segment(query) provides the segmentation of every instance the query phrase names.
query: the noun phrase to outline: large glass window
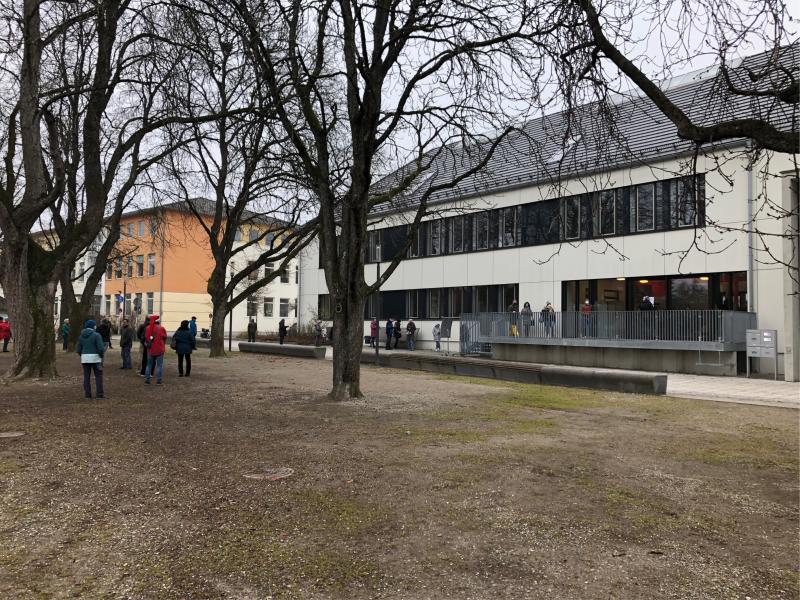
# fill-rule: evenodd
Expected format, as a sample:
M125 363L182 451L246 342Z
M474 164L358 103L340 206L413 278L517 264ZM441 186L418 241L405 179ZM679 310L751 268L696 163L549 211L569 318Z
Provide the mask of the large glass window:
M602 191L599 196L599 231L600 235L613 235L615 231L615 191Z
M264 298L263 307L263 317L272 317L274 308L274 298Z
M450 250L454 253L459 253L465 251L465 237L464 233L465 217L461 216L457 216L449 219L450 229Z
M408 258L414 258L420 256L420 229L418 229L414 235L408 250Z
M419 307L419 290L409 290L407 296L407 310L406 314L410 317L418 318L420 314Z
M449 316L456 318L460 316L462 312L462 287L458 287L450 289Z
M428 295L429 302L428 305L428 318L433 319L439 318L440 314L440 289L430 289Z
M655 212L654 201L655 197L653 184L636 186L636 226L637 231L649 231L654 229L654 216Z
M144 277L144 256L139 254L136 258L136 277Z
M622 311L626 310L626 284L624 278L620 279L602 279L597 281L597 296L595 304L595 310Z
M441 221L439 220L429 221L428 232L429 230L428 247L428 255L432 256L441 254Z
M476 250L487 249L489 240L489 216L488 212L482 212L474 215L474 246Z
M667 305L667 286L665 278L650 279L652 278L642 278L634 281L633 286L633 297L631 300L631 304L634 309L640 309L645 298L648 299L655 309L666 309Z
M509 207L501 210L499 214L499 233L498 246L503 247L511 247L516 245L517 241L517 207Z
M380 234L380 230L375 230L368 232L367 244L368 252L367 258L368 262L374 263L381 262L382 258L381 255Z
M580 197L575 196L564 199L564 235L565 239L577 239L580 235Z
M318 315L317 315L319 319L327 320L331 318L332 313L331 308L331 302L330 295L326 294L321 294L323 295L318 295Z
M692 178L682 178L674 182L674 190L675 188L674 201L675 221L678 227L684 227L693 226L696 222L697 205L695 201L696 196L694 183Z
M674 310L704 310L710 308L709 289L709 276L702 276L700 277L693 277L673 278L670 282L670 308Z

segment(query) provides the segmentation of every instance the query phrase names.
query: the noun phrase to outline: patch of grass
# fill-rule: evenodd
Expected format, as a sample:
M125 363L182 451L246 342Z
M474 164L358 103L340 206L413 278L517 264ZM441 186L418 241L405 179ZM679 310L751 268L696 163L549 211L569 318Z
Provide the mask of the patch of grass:
M346 531L351 534L358 533L363 533L382 524L386 515L375 506L346 497L334 491L304 489L289 491L289 499L293 512L301 512L305 526L315 529L324 529L336 532Z
M23 470L23 465L17 460L13 458L0 458L0 476L18 472Z
M414 427L412 428L402 428L394 430L396 434L409 440L420 443L430 443L443 442L464 443L466 444L480 442L488 438L487 433L474 430L464 429L441 428L425 427Z
M771 437L760 435L745 435L741 436L729 435L723 436L719 435L714 438L704 441L698 446L686 448L680 453L681 457L712 465L728 465L732 464L758 468L765 468L776 467L781 469L794 471L798 470L798 462L797 447L792 448Z
M608 392L598 392L584 389L524 384L511 384L512 389L510 393L496 400L501 403L530 408L570 411L598 408L611 405Z

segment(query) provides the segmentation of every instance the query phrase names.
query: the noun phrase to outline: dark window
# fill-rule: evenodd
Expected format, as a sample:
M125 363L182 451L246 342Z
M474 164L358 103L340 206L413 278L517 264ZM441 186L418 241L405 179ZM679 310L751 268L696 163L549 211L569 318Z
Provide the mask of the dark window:
M374 230L368 232L367 241L367 262L372 263L381 262L381 247L380 243L382 230Z
M654 214L655 210L654 201L654 184L644 184L636 187L636 231L652 231L654 228Z
M580 212L581 205L579 196L564 198L564 235L565 239L577 239L580 235Z
M147 257L148 276L154 276L156 272L155 258L155 254L148 254Z
M110 262L108 262L106 268L106 278L110 280L113 276L113 264Z
M134 274L133 257L129 255L126 259L126 270L127 276L128 278L132 278ZM81 274L81 278L82 280L82 276Z
M120 256L116 260L115 277L118 278L122 278L123 276L123 260Z
M422 228L422 223L419 228L414 235L408 250L408 257L412 258L420 256L420 232Z
M282 318L289 317L290 307L290 300L285 298L281 298L279 306L279 316Z
M441 220L437 220L429 222L428 255L432 256L441 254Z
M428 318L435 319L440 317L440 289L430 289L428 296Z
M512 247L517 245L517 217L518 207L511 207L499 210L499 230L498 247Z
M613 235L615 232L615 192L612 190L600 192L599 199L599 231L600 235Z
M456 216L449 219L450 231L450 251L454 253L459 253L465 251L465 240L464 229L466 218L462 216Z
M419 290L409 290L408 292L407 309L406 314L410 317L418 318L420 313L419 308Z
M695 187L696 183L692 178L683 178L673 182L674 196L673 200L674 220L675 226L680 227L686 227L695 225L697 216L696 191Z
M392 291L382 292L381 299L382 312L385 318L399 319L403 319L407 318L406 312L407 308L407 295L405 290Z
M474 215L474 248L477 250L487 249L489 244L489 212L482 212Z
M330 295L326 294L318 295L318 308L317 315L319 319L325 320L329 320L332 316ZM266 303L265 305L265 312L266 310Z
M144 277L144 256L139 254L136 258L136 277Z
M272 317L274 308L274 298L264 298L263 307L263 317Z
M249 317L254 317L257 315L258 301L257 297L255 295L247 296L247 305L246 303L247 315Z
M709 285L709 276L695 277L673 278L670 281L670 308L676 310L704 310L710 308Z
M287 268L283 268L281 272L280 277L280 282L283 283L289 283L289 276Z

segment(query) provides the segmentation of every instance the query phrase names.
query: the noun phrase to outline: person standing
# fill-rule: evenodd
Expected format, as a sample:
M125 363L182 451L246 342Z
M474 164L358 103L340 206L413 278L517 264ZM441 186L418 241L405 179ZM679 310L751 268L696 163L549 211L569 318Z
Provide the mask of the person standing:
M435 351L438 352L440 351L441 327L439 323L434 325L432 332L433 338L435 345Z
M389 317L386 322L385 328L386 336L386 350L391 349L392 341L394 333L394 325L392 320Z
M285 323L285 319L281 319L279 322L279 344L283 345L286 336L288 331Z
M371 348L376 348L379 343L378 336L379 324L377 318L373 317L370 324L370 344Z
M96 388L96 399L104 399L103 380L103 367L102 363L106 347L100 335L95 331L96 323L90 319L85 322L84 327L76 343L76 353L79 354L83 370L83 386L86 399L92 399L91 376L94 372Z
M178 329L173 335L172 340L172 344L178 356L178 367L179 377L189 377L191 372L191 357L192 351L196 349L196 343L195 338L191 333L189 321L183 320ZM186 364L185 374L184 372L184 360Z
M141 358L141 362L140 375L144 377L147 365L147 347L145 343L145 333L147 326L147 318L139 326L136 333L136 337L139 341L140 345Z
M131 355L135 334L127 318L122 320L122 324L120 330L120 343L122 363L121 369L132 369L132 362Z
M147 347L147 353L148 357L146 370L144 375L146 384L150 383L151 377L155 371L156 384L161 384L163 375L163 359L166 346L167 333L164 327L160 324L158 315L152 315L150 318L150 323L145 332L145 343Z
M248 342L256 342L256 337L257 327L254 319L250 318L249 322L247 326Z
M397 319L394 323L394 349L397 349L400 340L402 335L402 327L401 320Z
M97 328L97 332L101 337L106 346L106 349L112 349L111 340L111 327L110 323L107 319L103 319L100 324Z
M555 311L550 301L548 301L541 312L541 319L544 324L545 330L545 338L554 338Z
M62 350L67 352L69 342L70 328L69 320L68 318L63 321L60 331L62 338Z
M189 331L193 338L196 338L197 334L197 318L196 316L192 316L190 321L189 322Z
M523 335L525 337L529 337L531 332L531 325L533 321L533 314L532 309L530 303L526 301L520 313Z
M591 322L592 310L592 306L588 297L587 297L581 307L582 319L582 337L590 337Z
M322 325L321 321L317 320L314 325L315 345L317 347L321 346L322 334Z
M8 345L11 338L12 334L9 322L0 315L0 339L3 343L3 352L8 352Z
M406 325L407 339L407 349L413 352L414 348L414 341L415 333L417 329L415 323L410 319Z
M517 300L513 299L507 310L508 313L510 313L510 335L513 337L519 337L518 325L519 317L519 309Z

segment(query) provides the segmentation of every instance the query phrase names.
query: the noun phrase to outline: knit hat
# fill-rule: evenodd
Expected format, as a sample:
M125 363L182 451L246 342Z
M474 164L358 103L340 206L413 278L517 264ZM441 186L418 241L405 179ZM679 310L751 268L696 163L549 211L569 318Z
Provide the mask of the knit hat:
M93 329L95 329L96 325L96 322L91 319L87 319L84 324L84 328Z

